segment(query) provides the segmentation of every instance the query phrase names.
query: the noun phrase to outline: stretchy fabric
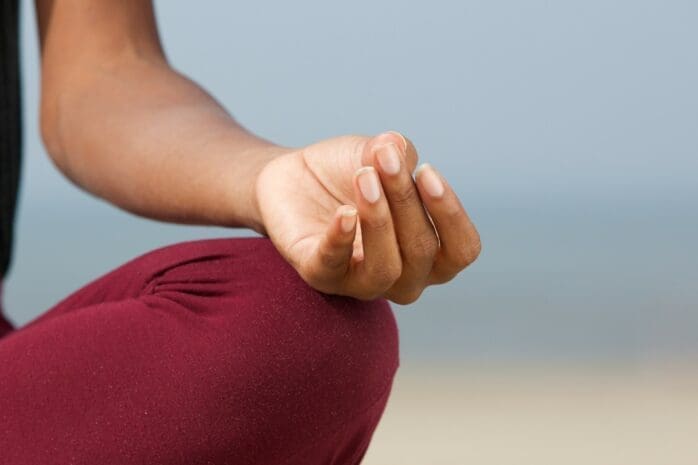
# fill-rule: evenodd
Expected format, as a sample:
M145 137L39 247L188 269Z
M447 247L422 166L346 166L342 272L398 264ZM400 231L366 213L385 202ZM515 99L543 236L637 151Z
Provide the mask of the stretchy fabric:
M387 401L398 364L398 332L392 309L385 298L366 301L320 293L308 286L266 237L199 239L158 248L133 259L90 282L23 327L6 333L0 340L0 464L109 464L356 465L361 461Z
M0 279L5 276L10 266L13 236L13 227L20 170L21 138L19 61L18 60L18 0L3 0L0 4Z

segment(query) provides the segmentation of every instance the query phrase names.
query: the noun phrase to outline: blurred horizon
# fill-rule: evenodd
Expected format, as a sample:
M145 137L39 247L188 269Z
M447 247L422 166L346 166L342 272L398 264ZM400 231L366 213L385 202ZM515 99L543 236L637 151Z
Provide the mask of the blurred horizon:
M343 133L373 134L390 128L402 131L416 143L422 160L434 164L454 187L482 235L483 253L476 263L448 284L428 288L420 300L409 306L393 305L400 325L401 356L405 362L496 363L598 362L649 363L658 360L695 360L698 355L698 282L696 238L698 234L698 59L695 53L697 4L685 2L514 2L439 2L406 6L393 0L375 4L364 0L343 8L321 2L232 4L219 2L205 9L183 1L155 2L164 46L173 65L207 89L247 128L278 143L295 147ZM22 1L22 56L25 146L13 262L5 287L5 305L10 318L21 326L79 287L125 261L158 246L197 238L256 235L248 230L163 224L130 215L76 188L55 169L40 143L38 128L38 53L32 1Z

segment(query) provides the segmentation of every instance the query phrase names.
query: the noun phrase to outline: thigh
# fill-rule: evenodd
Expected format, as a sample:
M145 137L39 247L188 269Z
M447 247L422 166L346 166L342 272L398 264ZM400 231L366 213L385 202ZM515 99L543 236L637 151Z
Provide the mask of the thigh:
M386 300L365 301L322 294L308 287L266 238L231 238L193 241L168 246L137 257L76 291L43 315L0 340L0 451L16 463L242 463L355 463L363 453L386 402L398 363L396 323Z
M263 238L218 238L186 241L157 248L133 258L91 281L70 294L18 330L22 330L81 308L93 305L101 305L111 302L140 297L146 294L157 279L170 271L182 266L200 263L199 268L211 270L213 262L217 259L231 258L254 253L255 248Z

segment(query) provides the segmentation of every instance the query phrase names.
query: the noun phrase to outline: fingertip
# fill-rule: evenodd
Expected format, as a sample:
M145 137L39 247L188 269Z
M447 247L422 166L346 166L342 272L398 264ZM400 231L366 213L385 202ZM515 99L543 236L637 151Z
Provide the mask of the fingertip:
M401 133L397 131L393 130L389 130L391 131L387 131L387 133L393 134L397 136L400 140L404 151L406 152L408 149L408 145L406 137Z
M415 180L418 186L435 199L443 198L445 191L445 185L442 177L431 164L426 162L418 166L414 174Z
M317 245L312 263L309 267L311 275L317 283L323 282L334 288L345 273L349 265L353 250L354 234L345 230L347 224L351 225L351 231L354 229L357 217L356 208L349 205L342 205L337 208L328 229Z
M369 165L367 166L363 166L354 172L353 181L357 189L357 193L363 201L362 203L366 203L373 206L377 205L382 197L382 187L378 173L374 166Z
M393 130L389 130L380 133L374 136L369 142L369 146L373 149L376 147L390 143L394 144L398 147L400 147L399 151L403 154L407 153L408 147L408 143L406 138L400 132Z
M339 206L340 226L341 231L345 234L351 233L354 229L356 225L357 215L357 210L355 207L348 205L344 205L340 207Z

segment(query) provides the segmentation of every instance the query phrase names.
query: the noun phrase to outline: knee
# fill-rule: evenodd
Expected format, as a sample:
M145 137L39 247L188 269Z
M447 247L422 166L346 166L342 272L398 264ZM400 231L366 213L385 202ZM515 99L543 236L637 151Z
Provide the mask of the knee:
M237 256L240 270L244 270L245 293L230 310L228 318L221 315L218 320L216 360L223 360L227 374L218 378L224 385L219 387L236 401L226 405L229 414L253 423L255 427L246 429L244 442L251 449L264 443L265 463L273 463L273 458L287 456L292 449L302 447L347 427L357 428L356 421L377 422L399 365L399 346L397 325L390 305L384 298L367 301L321 293L308 286L278 252L268 238L247 239L245 253ZM372 430L371 424L363 430Z
M148 285L148 293L163 301L169 315L178 321L185 321L189 332L187 345L197 395L190 402L209 412L215 412L209 420L219 434L231 454L237 456L244 451L254 451L255 463L272 463L296 450L339 431L371 431L379 417L399 364L398 330L392 310L387 300L381 298L368 301L322 293L311 288L279 253L269 238L230 238L198 241L168 248L164 270Z
M342 391L342 397L350 396L347 387L355 394L375 398L389 383L399 363L399 350L398 331L393 311L387 300L382 298L364 301L349 297L325 294L310 287L278 252L269 239L260 238L255 255L258 259L260 275L257 290L259 323L275 349L280 361L293 361L296 369L305 371L304 380L314 375L328 383L327 377L336 381L333 390ZM356 397L355 401L360 404L367 400Z
M274 375L283 377L289 382L299 381L307 395L325 396L328 401L333 399L347 404L346 414L351 414L350 409L363 406L377 398L388 386L399 363L398 331L392 309L385 298L363 301L348 297L324 294L311 288L278 252L268 238L254 239L255 265L248 268L259 278L254 285L255 316L252 330L258 335L257 342L262 345L256 353L266 352L265 361Z

